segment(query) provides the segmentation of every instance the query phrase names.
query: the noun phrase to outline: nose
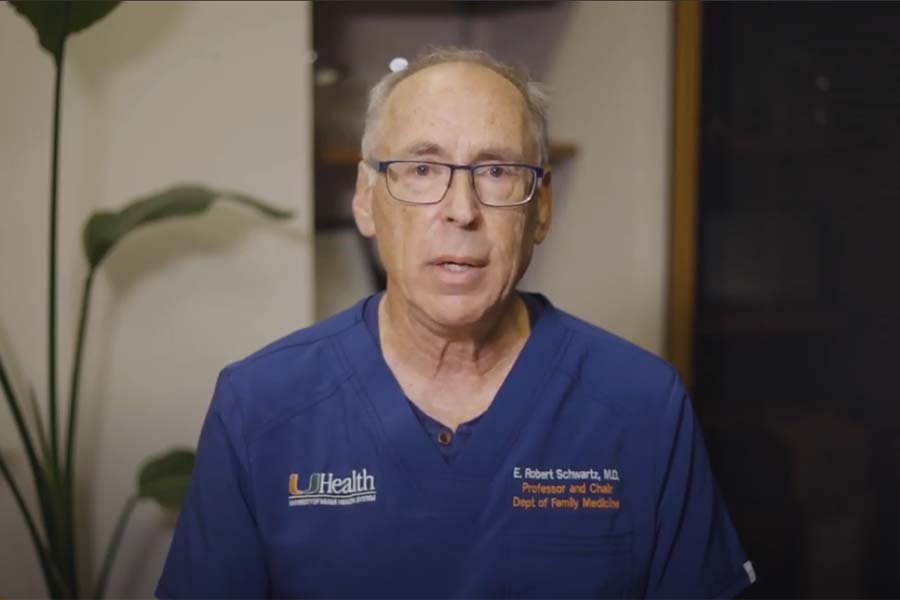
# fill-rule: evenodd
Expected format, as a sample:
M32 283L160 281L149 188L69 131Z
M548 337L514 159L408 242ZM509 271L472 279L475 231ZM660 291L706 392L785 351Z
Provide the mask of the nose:
M480 217L480 204L475 194L471 172L464 169L456 169L452 172L450 185L440 205L442 212L442 216L445 221L454 223L462 227L471 227Z

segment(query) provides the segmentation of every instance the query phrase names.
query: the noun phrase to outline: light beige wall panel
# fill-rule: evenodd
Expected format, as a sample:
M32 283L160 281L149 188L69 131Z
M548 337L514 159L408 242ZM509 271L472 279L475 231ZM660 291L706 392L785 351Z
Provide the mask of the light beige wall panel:
M567 27L548 62L545 79L553 94L550 114L551 138L573 142L579 147L577 156L559 167L554 221L547 241L539 247L522 287L543 291L559 306L627 338L656 353L663 352L668 250L671 72L671 6L665 2L580 2L572 4Z

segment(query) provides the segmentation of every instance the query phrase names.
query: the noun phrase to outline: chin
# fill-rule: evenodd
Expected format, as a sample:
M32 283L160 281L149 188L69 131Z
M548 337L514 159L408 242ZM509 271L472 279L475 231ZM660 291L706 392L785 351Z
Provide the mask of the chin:
M422 301L421 307L430 319L441 326L449 328L466 328L480 323L490 311L492 307L488 301L481 295L468 294L452 295L441 294L439 295L430 295Z
M428 318L438 325L451 329L463 329L478 325L490 316L500 300L496 294L480 293L471 293L469 294L430 294L422 298L418 304Z

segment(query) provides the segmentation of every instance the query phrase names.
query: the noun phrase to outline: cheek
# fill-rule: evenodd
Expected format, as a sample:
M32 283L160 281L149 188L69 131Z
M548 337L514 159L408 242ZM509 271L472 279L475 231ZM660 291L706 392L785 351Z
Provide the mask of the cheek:
M392 270L398 253L397 245L400 241L396 239L397 232L397 228L392 224L396 222L396 217L390 207L388 207L382 198L378 198L375 205L374 215L375 231L375 237L380 257L384 265L388 270Z
M398 275L403 269L403 265L415 259L416 254L413 249L416 243L414 238L417 230L416 213L409 207L381 199L375 211L376 240L381 258L386 269Z
M516 215L505 215L510 218L500 224L495 238L498 242L497 247L503 264L510 270L509 276L514 276L518 266L522 262L522 258L527 255L529 242L527 235L531 221L526 213L520 213Z

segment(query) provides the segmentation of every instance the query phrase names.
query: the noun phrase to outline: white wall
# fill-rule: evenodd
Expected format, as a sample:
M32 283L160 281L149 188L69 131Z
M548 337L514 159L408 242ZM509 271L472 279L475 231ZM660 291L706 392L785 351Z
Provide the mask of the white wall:
M555 214L549 237L539 249L521 287L541 291L559 306L631 340L655 353L663 353L668 272L671 92L671 6L666 2L573 2L567 26L550 57L543 77L553 93L550 116L551 137L577 143L578 156L560 165L555 183Z
M314 315L311 177L310 5L298 3L194 2L190 3L125 3L96 26L70 38L64 87L60 203L60 391L65 397L81 282L86 270L79 243L81 223L95 209L117 207L137 196L186 180L246 192L296 212L294 220L274 224L238 207L218 207L206 216L148 227L115 250L98 276L86 350L78 466L84 503L78 506L95 569L121 506L134 487L136 469L146 457L172 446L194 446L219 368L282 334L310 323ZM40 399L46 398L46 248L52 96L52 62L37 44L31 28L6 2L0 5L0 335L6 361L12 348L25 380L33 383ZM127 532L107 593L114 597L151 596L170 539L171 525L154 505L139 506ZM44 595L36 560L5 483L0 487L0 598ZM25 461L4 406L0 411L0 448L24 483Z

